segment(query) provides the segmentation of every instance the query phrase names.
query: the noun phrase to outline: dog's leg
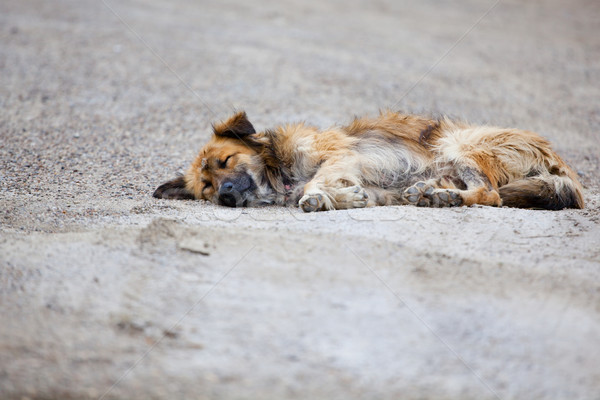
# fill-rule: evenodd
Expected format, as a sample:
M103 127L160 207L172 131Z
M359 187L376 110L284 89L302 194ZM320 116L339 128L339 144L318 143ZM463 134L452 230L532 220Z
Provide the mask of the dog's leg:
M299 201L299 205L305 212L309 212L325 210L358 208L366 207L369 203L369 195L365 189L360 185L360 167L359 160L352 156L346 155L332 158L323 163L311 181L304 186L304 195Z
M369 196L366 190L359 185L345 186L343 181L335 184L318 182L313 179L305 186L304 195L299 202L300 207L306 212L339 209L362 208L367 206L369 202Z
M482 171L475 167L464 165L455 166L455 172L461 187L457 187L455 180L444 177L437 179L431 179L427 181L421 181L416 183L404 191L404 199L407 204L428 207L443 207L478 204L494 206L501 206L502 202L498 193L493 187L488 178Z
M462 190L460 194L463 200L463 204L467 206L478 204L492 206L502 206L502 201L498 192L494 187L487 176L481 169L467 165L460 165L456 168L460 180L467 186L466 190Z

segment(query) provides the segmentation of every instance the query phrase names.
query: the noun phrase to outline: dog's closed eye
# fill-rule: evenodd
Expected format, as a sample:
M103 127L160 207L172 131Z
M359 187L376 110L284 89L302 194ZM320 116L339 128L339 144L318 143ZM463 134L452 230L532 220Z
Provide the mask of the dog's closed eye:
M224 160L219 160L219 167L222 168L226 168L228 162L231 158L234 155L230 155Z

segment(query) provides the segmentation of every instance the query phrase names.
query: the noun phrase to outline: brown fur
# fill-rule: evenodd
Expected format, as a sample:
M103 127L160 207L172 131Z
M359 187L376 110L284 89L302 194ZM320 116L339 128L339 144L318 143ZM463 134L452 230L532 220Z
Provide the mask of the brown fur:
M437 207L479 204L497 206L555 209L584 207L582 188L575 174L553 150L547 140L530 131L472 125L447 119L435 120L420 116L385 111L375 118L357 118L347 126L320 130L302 123L286 125L257 133L244 112L239 112L226 121L213 126L213 136L200 152L184 176L161 185L153 195L159 198L195 198L229 206L298 205L305 211L354 208L379 205L408 204Z

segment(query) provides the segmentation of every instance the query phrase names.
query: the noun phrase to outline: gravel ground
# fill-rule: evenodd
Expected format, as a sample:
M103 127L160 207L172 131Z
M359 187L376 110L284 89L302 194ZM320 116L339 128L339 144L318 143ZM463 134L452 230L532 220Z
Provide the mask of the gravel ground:
M600 399L600 5L595 1L302 1L72 1L4 0L0 6L0 398L6 399L213 399ZM202 202L163 201L151 198L152 189L187 166L210 133L210 124L244 108L258 129L300 119L324 127L388 107L539 131L553 142L557 151L578 171L585 186L586 209L554 212L483 207L440 209L393 207L305 214L294 208L226 209Z

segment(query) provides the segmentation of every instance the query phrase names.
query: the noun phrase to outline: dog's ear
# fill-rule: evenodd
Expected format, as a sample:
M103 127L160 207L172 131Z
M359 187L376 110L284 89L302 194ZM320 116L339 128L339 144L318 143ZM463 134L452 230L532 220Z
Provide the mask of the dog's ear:
M185 181L183 176L180 176L161 185L153 192L153 197L161 199L191 200L195 199L194 195L186 189Z
M213 130L215 135L225 137L241 139L256 132L253 126L248 119L245 112L242 111L237 113L224 122L213 125Z

